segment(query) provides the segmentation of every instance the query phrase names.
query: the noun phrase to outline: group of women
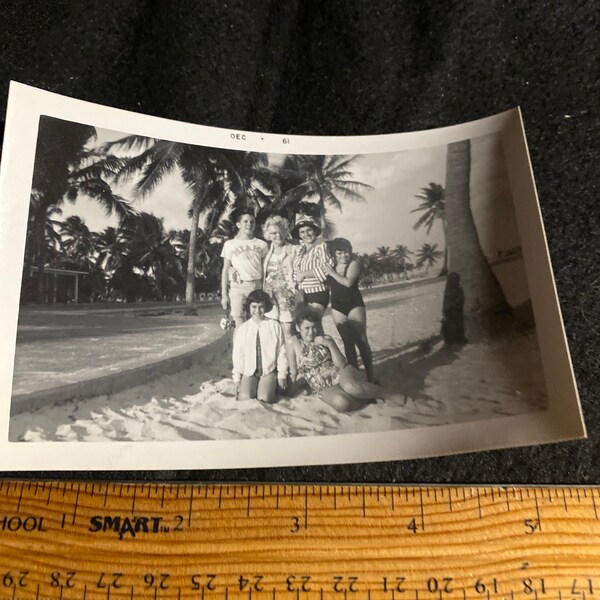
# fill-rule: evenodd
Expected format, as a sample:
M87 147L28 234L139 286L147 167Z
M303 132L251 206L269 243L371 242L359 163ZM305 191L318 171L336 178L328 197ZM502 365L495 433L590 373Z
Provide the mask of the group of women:
M222 255L224 260L221 283L222 305L235 321L237 331L234 337L234 376L238 384L238 395L271 402L276 398L275 387L276 381L290 393L296 382L302 380L326 402L338 410L355 410L380 395L380 388L374 384L372 354L367 337L365 306L359 288L360 267L349 241L341 238L326 242L321 235L321 229L315 219L305 214L297 214L293 228L284 217L276 215L267 218L262 231L267 242L254 237L255 217L250 209L242 209L235 216L237 235L224 244ZM345 357L330 336L324 336L321 319L330 301L332 315L344 345ZM277 346L277 333L268 321L280 323L288 372L284 378L281 372L281 347L265 348L262 338ZM269 378L270 383L260 386L262 379L274 373L264 373L265 363L278 374ZM357 348L362 360L367 380L359 376Z

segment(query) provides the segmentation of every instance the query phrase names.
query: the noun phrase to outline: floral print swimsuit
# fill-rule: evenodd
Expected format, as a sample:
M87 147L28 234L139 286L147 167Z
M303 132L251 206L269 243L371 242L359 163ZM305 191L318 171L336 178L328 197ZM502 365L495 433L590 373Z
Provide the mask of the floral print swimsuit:
M340 371L333 362L330 350L327 346L313 343L308 344L300 340L301 351L297 359L298 376L305 379L312 391L318 393L337 384L339 379Z
M280 309L286 311L293 311L295 306L295 291L291 289L285 276L282 263L284 257L273 253L268 265L265 280L265 291L271 295L275 300Z

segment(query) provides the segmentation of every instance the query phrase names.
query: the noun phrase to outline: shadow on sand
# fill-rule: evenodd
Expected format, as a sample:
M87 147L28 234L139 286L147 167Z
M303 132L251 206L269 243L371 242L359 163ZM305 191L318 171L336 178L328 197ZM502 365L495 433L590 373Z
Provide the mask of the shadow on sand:
M436 347L442 339L440 335L435 335L420 340L408 343L402 346L376 351L373 356L376 371L380 376L383 387L396 395L403 396L405 405L412 401L421 404L437 403L438 402L425 392L425 381L429 373L434 369L451 363L457 358L460 347L456 348L445 346Z

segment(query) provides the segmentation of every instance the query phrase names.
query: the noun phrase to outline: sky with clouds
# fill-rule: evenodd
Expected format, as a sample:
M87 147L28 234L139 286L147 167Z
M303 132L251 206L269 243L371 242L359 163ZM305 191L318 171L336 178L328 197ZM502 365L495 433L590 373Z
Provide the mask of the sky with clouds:
M374 188L365 193L366 202L344 200L342 212L330 208L329 216L335 222L337 236L349 238L357 252L374 252L378 246L394 246L404 244L414 251L424 243L437 243L440 250L445 246L440 223L436 224L428 235L424 229L414 231L413 226L419 215L411 212L420 202L415 197L421 188L433 182L445 185L446 145L437 147L399 152L361 155L354 164L354 179L370 185ZM153 193L144 199L135 199L136 207L163 219L166 229L180 229L189 228L188 210L190 199L189 194L178 173L173 173ZM116 219L106 216L101 208L93 201L81 196L74 204L67 202L63 205L63 218L73 214L81 217L91 230L98 231L109 225L116 225ZM123 133L99 129L95 146L123 137ZM133 199L133 180L118 186L114 191L129 199ZM273 155L270 162L280 162L282 155Z

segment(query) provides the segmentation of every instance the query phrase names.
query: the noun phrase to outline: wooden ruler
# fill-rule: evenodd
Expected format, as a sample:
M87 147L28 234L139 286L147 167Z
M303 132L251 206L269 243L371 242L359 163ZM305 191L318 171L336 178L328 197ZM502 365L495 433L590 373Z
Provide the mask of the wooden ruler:
M5 481L0 482L0 598L8 600L235 600L589 600L600 599L600 496L597 487L430 487L331 485L183 485L15 482Z

